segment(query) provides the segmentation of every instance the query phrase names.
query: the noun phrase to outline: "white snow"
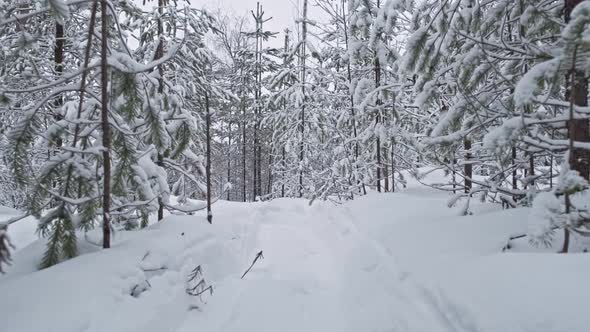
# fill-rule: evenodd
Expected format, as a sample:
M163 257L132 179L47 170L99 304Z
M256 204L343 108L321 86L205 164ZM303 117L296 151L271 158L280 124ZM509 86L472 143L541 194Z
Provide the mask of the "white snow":
M531 249L525 241L514 241L512 252L501 252L509 236L527 232L529 209L499 210L498 206L472 200L470 208L474 215L459 217L456 209L447 208L448 194L433 191L409 181L407 188L398 193L369 195L341 205L316 201L311 207L305 200L279 199L268 202L244 203L217 202L213 208L213 225L208 225L204 212L193 216L171 216L145 230L116 233L114 247L103 251L90 243L100 241L99 233L89 233L87 239L80 235L81 256L41 271L35 271L44 246L43 241L37 241L14 255L14 264L0 280L0 311L2 315L2 331L58 331L62 332L125 331L157 332L168 331L270 331L352 331L373 331L434 332L440 331L517 332L586 332L590 322L585 305L590 297L590 289L584 286L590 273L590 254L553 254L557 249ZM207 285L213 285L213 295L204 294L201 299L186 295L187 276L198 264L202 267ZM262 249L264 258L257 261L243 279L239 279ZM444 182L439 173L430 173L423 181Z
M34 217L28 217L23 220L21 220L10 225L8 233L9 234L11 243L15 246L15 250L18 251L22 249L39 238L36 234L37 222ZM0 206L0 221L2 221L21 216L22 212L16 210L8 207Z

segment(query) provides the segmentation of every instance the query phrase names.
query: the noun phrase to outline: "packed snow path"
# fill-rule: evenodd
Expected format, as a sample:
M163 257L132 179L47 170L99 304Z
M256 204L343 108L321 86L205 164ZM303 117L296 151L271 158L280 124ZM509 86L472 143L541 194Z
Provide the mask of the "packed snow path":
M265 259L258 262L244 280L231 280L232 287L217 286L216 298L209 301L205 310L208 314L195 315L188 318L195 323L183 324L188 332L195 326L202 326L205 331L464 331L463 323L454 317L452 306L445 304L445 310L441 310L442 299L439 295L413 284L410 278L397 267L393 255L378 243L359 231L355 225L356 218L363 218L350 208L332 209L321 204L307 209L304 201L297 204L286 200L260 204L254 211L244 210L236 216L250 215L251 224L241 228L236 240L241 241L243 255L242 266L244 270L259 250L264 250ZM235 218L237 212L228 209L216 216L222 220ZM215 317L224 316L221 320L210 319L209 314Z
M508 254L499 252L508 235L526 230L526 210L499 211L490 205L474 204L475 216L457 217L457 211L446 207L447 195L411 186L403 193L372 195L340 205L319 201L310 206L305 200L283 199L260 203L242 203L218 202L215 206L214 225L206 224L204 216L171 216L145 230L116 233L114 248L100 251L91 243L99 240L98 232L80 236L81 256L51 268L35 272L44 245L41 240L17 252L8 274L0 277L0 311L2 315L2 331L116 332L121 331L153 332L316 331L466 332L585 331L589 323L584 306L590 294L587 288L563 286L585 284L590 264L590 255ZM198 264L203 268L205 280L215 288L212 296L192 297L185 293L187 276ZM265 254L244 278L239 279L261 249Z

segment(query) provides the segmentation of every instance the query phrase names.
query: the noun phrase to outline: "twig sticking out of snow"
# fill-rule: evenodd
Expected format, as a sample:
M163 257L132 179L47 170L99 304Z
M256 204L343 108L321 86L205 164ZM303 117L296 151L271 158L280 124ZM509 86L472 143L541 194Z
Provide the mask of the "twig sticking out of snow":
M258 252L255 258L250 266L244 273L241 277L242 280L246 275L252 268L257 261L257 260L261 258L263 259L263 251L261 250L262 251Z
M502 248L502 252L508 251L508 250L512 249L512 246L511 241L514 240L521 238L523 238L527 236L527 234L520 234L516 235L510 236L506 243L506 245Z
M209 295L213 295L213 288L211 285L207 285L205 279L204 281L202 270L200 264L194 269L192 270L189 276L187 283L186 294L193 296L200 296L209 290Z
M151 288L151 285L147 279L142 282L137 284L131 289L130 294L131 296L135 297L139 297L142 293Z

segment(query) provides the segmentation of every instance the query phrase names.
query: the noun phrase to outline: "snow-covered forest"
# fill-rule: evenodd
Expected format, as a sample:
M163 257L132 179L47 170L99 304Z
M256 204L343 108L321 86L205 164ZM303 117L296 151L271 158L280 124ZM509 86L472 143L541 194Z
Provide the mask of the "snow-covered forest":
M0 0L0 291L0 331L330 331L583 332L590 326L586 306L590 293L585 285L590 274L590 113L587 84L590 77L590 0L313 0L283 1L298 8L282 31L271 31L269 22L277 23L262 1L243 14L212 6L201 7L186 0Z

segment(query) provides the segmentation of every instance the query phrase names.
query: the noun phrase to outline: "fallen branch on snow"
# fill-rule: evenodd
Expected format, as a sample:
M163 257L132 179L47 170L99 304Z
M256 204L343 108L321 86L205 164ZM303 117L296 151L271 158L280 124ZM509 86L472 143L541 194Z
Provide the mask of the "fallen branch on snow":
M263 251L261 250L256 256L249 268L247 269L241 277L242 280L246 275L252 268L257 261L261 258L263 259Z

